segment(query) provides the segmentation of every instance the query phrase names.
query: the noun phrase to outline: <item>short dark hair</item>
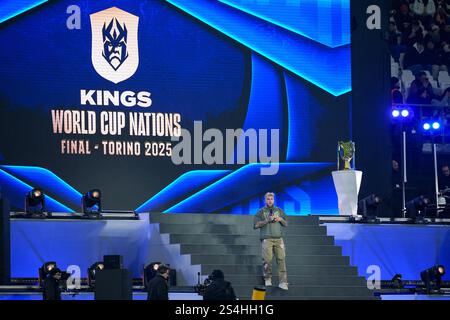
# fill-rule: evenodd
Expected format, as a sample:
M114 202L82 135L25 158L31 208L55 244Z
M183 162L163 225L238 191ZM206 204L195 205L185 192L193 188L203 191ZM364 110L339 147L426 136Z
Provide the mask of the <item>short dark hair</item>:
M163 274L170 270L170 269L167 265L161 264L158 268L157 270L158 274Z
M224 274L222 270L221 270L215 269L217 270L213 270L210 276L211 279L224 279Z
M426 76L427 75L425 71L419 71L417 74L418 77Z
M56 274L60 274L63 272L58 268L56 267L54 268L50 271L49 271L48 275L52 277L56 275Z

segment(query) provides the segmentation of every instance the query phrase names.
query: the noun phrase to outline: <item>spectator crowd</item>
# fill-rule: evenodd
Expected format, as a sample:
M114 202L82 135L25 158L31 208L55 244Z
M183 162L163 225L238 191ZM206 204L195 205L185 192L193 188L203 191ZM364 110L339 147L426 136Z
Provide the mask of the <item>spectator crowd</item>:
M450 106L450 84L450 77L448 71L450 67L450 0L393 0L393 4L390 17L388 38L391 55L392 85L392 98L394 103L427 104Z

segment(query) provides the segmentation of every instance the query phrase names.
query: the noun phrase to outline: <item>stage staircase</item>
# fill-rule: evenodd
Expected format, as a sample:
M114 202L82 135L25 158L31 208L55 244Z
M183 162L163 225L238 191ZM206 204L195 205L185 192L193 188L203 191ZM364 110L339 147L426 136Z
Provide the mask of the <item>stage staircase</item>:
M160 234L169 234L170 244L180 244L181 254L190 255L192 265L200 265L202 275L207 276L213 269L221 269L225 274L226 279L232 283L237 296L241 299L251 299L252 291L255 286L263 284L262 271L261 247L259 237L259 230L253 230L253 216L243 215L197 214L170 214L150 213L150 223L159 223ZM326 226L319 224L318 216L289 216L289 224L284 233L287 255L286 261L289 285L289 290L285 291L278 288L277 268L275 262L273 268L274 276L273 281L274 287L270 287L267 291L266 299L298 300L313 299L349 299L368 300L377 299L367 287L365 277L358 276L357 269L349 264L349 257L343 256L341 247L335 245L333 237L327 235Z

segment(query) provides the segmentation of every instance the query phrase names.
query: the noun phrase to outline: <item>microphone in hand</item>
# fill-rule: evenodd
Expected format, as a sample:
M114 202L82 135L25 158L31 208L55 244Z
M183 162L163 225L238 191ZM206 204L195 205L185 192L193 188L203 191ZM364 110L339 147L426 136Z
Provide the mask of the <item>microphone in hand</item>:
M274 216L273 211L274 210L270 209L269 218L270 223L275 223L276 221Z

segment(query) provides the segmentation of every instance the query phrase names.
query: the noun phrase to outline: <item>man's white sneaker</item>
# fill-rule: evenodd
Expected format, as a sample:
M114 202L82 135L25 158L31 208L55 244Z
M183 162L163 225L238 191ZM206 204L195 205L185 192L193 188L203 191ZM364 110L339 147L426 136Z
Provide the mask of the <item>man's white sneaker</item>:
M266 278L265 283L266 288L268 286L272 286L272 282L271 279L267 279Z
M283 289L284 290L288 290L288 284L284 282L279 284L279 288Z

